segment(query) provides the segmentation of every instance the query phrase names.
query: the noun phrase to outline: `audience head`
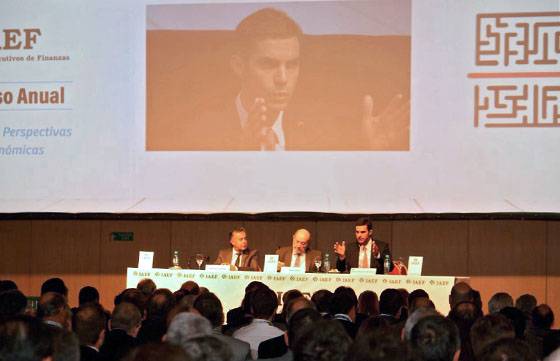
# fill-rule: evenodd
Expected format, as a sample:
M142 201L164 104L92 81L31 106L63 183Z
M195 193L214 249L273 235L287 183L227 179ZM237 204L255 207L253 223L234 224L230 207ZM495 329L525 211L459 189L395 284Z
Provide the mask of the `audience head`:
M379 305L381 314L391 315L397 319L399 319L401 314L401 309L405 307L403 299L401 293L396 289L390 289L386 289L381 293Z
M533 310L537 305L537 301L536 297L530 294L523 294L516 299L515 303L515 307L522 311L529 318Z
M315 304L307 298L303 296L290 300L284 307L285 315L285 319L287 324L293 315L293 314L303 309L316 309Z
M512 296L507 293L503 292L498 292L492 296L488 302L488 310L490 314L497 313L502 309L506 307L513 307L513 300Z
M16 290L18 289L17 285L14 281L10 280L0 280L0 293L10 290Z
M47 292L42 295L39 300L37 316L38 317L46 321L52 321L58 323L62 327L66 329L70 329L71 313L65 297L61 294L56 292Z
M387 332L382 329L378 329L371 332L359 334L354 343L351 347L348 356L347 361L405 361L409 360L408 344L403 343L396 332Z
M227 344L215 337L208 335L204 335L191 338L182 343L181 346L186 353L189 361L231 361L233 356L231 349Z
M478 358L477 361L537 361L537 358L526 343L517 339L510 338L508 339L502 339L487 346Z
M121 292L120 294L116 296L114 302L115 306L123 302L130 303L136 306L140 312L143 318L144 317L146 310L147 299L145 295L141 291L136 288L128 288Z
M323 314L325 313L329 313L330 305L333 295L331 291L324 289L316 291L313 295L312 294L311 300L315 305L318 311Z
M153 292L147 303L147 318L154 319L165 319L170 311L175 305L175 299L172 292L167 289L158 289Z
M516 308L512 307L506 307L501 309L499 313L503 315L509 319L512 324L514 328L516 338L522 339L524 337L526 326L527 321L524 313L520 310Z
M191 280L185 282L181 285L181 289L185 294L186 295L196 295L200 294L200 289L199 285L195 282Z
M73 317L73 330L78 337L80 344L84 345L93 346L99 348L99 347L103 341L104 334L107 318L104 309L98 303L86 303L78 308Z
M320 320L306 327L296 339L292 348L294 357L294 361L345 361L352 341L341 324L335 320Z
M367 290L361 293L358 298L358 313L363 314L369 316L375 316L379 314L379 303L378 296L375 292Z
M24 294L20 291L16 289L12 289L7 291L0 293L0 319L12 316L20 315L24 314L27 306L27 299Z
M116 305L111 316L110 325L110 329L118 329L126 331L130 336L136 337L136 336L141 325L142 317L140 311L134 304L126 302L122 302Z
M50 292L55 292L60 294L67 298L68 294L68 290L63 280L59 278L50 278L43 283L41 287L41 295L45 295L43 294Z
M454 361L458 360L460 349L460 344L459 331L452 321L440 315L423 317L412 329L410 336L410 343L413 350L423 361Z
M547 330L551 328L554 323L554 314L552 310L549 306L545 304L541 304L533 309L532 314L532 320L534 327Z
M194 308L204 317L209 320L213 328L221 327L224 321L224 316L222 304L218 297L213 293L208 292L200 295L197 297L194 303Z
M296 341L302 334L302 332L315 323L322 319L321 315L315 309L311 308L304 308L299 310L292 314L289 320L287 333L288 335L288 342L291 348L295 345Z
M80 289L78 299L79 297L79 305L82 305L88 303L99 303L99 298L100 298L98 290L94 287L90 286L86 286Z
M341 314L345 314L349 316L352 320L355 320L356 314L356 310L358 301L354 291L350 287L339 286L335 291L333 296L331 300L330 308L330 312L332 315Z
M271 320L275 313L278 307L278 301L277 294L273 291L267 288L265 289L260 289L254 292L251 298L251 312L254 318L260 319Z
M156 289L157 287L155 283L152 279L146 278L139 281L136 288L147 298L149 298L153 293Z
M52 357L53 361L80 361L80 352L79 343L78 339L74 333L66 330L55 330L52 332L53 348L53 355Z
M0 360L5 361L43 361L47 358L52 356L53 352L52 338L51 333L46 330L46 326L40 320L26 316L18 316L0 321Z
M406 321L402 332L403 332L402 336L404 340L410 341L411 335L412 330L417 323L422 319L429 316L436 316L440 314L434 309L430 308L419 308L412 312Z
M183 347L185 342L192 338L212 334L212 326L209 320L200 315L187 312L183 312L176 315L171 322L166 333L165 340L169 343Z
M408 301L408 308L409 314L413 313L417 309L421 307L432 307L433 303L430 299L428 293L422 289L416 289L409 294Z
M450 309L452 309L457 303L462 302L473 302L473 295L472 288L467 283L463 282L457 282L452 288L451 292L449 296L449 301Z
M515 337L514 329L510 321L504 316L500 314L490 314L477 319L471 329L470 336L472 347L475 357L478 357L484 348L492 343L502 339Z

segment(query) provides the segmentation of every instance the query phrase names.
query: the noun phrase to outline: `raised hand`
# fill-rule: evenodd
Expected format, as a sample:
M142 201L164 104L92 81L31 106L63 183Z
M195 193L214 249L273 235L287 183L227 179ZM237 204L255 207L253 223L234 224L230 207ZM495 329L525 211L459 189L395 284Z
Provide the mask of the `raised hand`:
M340 259L344 259L345 258L345 254L346 248L345 241L340 242L342 243L336 242L335 241L333 248L334 248L334 252L337 254Z
M369 143L370 149L388 150L395 149L401 149L407 142L405 136L409 134L410 105L410 101L404 98L402 94L396 94L385 108L374 115L376 111L374 101L371 95L368 94L363 97L362 114L362 127Z

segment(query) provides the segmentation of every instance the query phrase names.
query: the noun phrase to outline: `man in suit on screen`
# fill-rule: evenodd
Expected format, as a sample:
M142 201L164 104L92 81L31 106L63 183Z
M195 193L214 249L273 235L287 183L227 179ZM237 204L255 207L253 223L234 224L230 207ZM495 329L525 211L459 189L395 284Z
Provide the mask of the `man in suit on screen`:
M321 259L321 252L317 250L309 249L309 242L311 235L309 231L305 229L298 229L293 235L292 244L291 246L281 247L276 252L279 256L279 261L283 263L286 266L304 268L306 272L317 271L314 262L316 258Z
M239 270L261 271L259 264L258 251L249 249L248 244L247 233L243 226L232 230L229 234L229 239L230 247L220 250L218 255L214 263L217 264L226 264L234 266Z

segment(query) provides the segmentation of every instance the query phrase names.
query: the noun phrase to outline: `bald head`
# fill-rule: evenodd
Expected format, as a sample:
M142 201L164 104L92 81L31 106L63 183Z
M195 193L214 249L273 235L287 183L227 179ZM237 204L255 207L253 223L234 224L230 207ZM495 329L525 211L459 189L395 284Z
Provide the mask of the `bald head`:
M298 229L293 235L293 246L294 250L296 253L301 254L305 253L308 247L310 238L311 236L310 232L308 230L301 228L303 229Z

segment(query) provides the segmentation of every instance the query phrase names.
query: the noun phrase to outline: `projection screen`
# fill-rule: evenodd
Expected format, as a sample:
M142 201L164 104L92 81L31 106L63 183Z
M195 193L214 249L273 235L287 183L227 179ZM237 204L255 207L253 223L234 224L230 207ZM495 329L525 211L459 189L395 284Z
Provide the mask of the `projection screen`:
M557 0L459 0L283 1L56 1L3 0L0 6L1 31L0 38L0 212L110 212L245 213L302 211L348 213L530 212L559 212L560 140L560 6Z

